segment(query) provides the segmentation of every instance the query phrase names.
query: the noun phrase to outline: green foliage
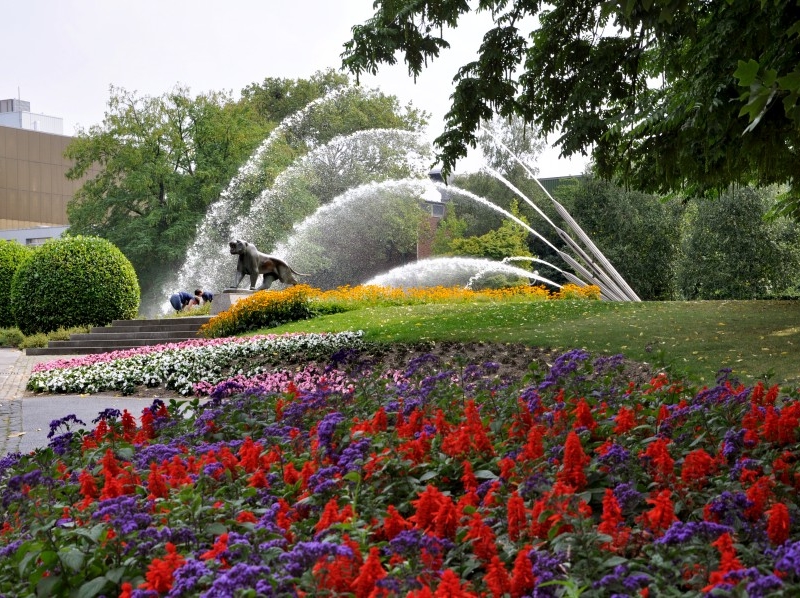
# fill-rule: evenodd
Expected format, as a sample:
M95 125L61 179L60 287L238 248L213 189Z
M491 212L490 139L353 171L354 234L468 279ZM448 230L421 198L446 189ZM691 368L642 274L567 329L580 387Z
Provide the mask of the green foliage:
M15 326L15 321L10 306L10 301L11 285L14 274L24 260L32 253L33 249L22 245L16 241L0 240L0 327L5 328Z
M800 195L796 149L800 143L800 51L800 24L796 0L725 0L678 2L671 0L634 0L614 3L586 0L570 0L551 4L521 0L484 0L477 8L490 13L495 25L485 33L477 58L459 69L444 130L436 142L445 175L478 141L478 129L496 113L505 118L517 115L540 128L544 134L558 134L557 144L565 156L592 151L599 174L605 178L618 176L644 192L724 190L730 183L789 183L793 186L782 202L784 213L800 214ZM441 35L457 26L461 17L475 9L469 2L437 0L377 0L373 19L352 28L352 40L346 43L342 66L357 75L376 72L381 64L394 64L399 53L414 77L450 45ZM527 22L538 23L532 31L519 24Z
M7 347L19 347L26 337L15 325L14 327L4 328L0 328L0 346Z
M43 348L48 346L50 339L48 335L43 332L37 332L26 336L19 342L18 347L23 350L27 348Z
M674 298L674 272L680 240L680 220L683 209L677 200L665 201L653 196L628 191L609 183L592 179L588 179L565 189L564 204L579 224L642 300L666 300Z
M527 243L528 231L515 222L508 220L504 220L498 229L492 230L481 236L462 238L454 238L449 245L449 254L454 255L482 257L499 261L507 257L533 257L528 248ZM513 215L520 217L518 205L514 200L510 210ZM525 221L524 216L520 219Z
M446 255L450 250L451 243L457 239L463 239L468 226L465 220L457 215L456 210L456 206L452 203L445 204L445 217L439 222L434 235L432 249L433 255Z
M91 325L103 326L115 319L131 319L137 315L140 297L140 290L135 271L127 258L107 240L95 237L76 236L48 241L20 266L13 278L11 290L11 308L18 326L26 335L56 330L60 327Z
M263 137L266 130L247 105L234 103L227 94L213 93L193 97L187 88L178 87L158 97L142 96L112 87L104 122L81 132L65 151L74 164L67 174L68 178L90 177L67 206L71 233L105 237L124 253L148 288L166 271L173 272L179 265L209 204L217 198L229 180Z
M774 195L759 193L749 188L742 188L724 194L717 199L692 203L681 243L682 254L677 270L677 284L681 295L688 299L751 299L783 295L789 287L796 287L800 277L800 256L798 252L800 229L796 224L783 218L768 222L763 218L774 202Z

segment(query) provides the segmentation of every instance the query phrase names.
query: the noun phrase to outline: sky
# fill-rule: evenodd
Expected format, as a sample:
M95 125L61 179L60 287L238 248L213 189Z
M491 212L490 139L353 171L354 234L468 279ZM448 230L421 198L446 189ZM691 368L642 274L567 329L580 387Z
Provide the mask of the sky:
M351 28L373 16L373 0L191 0L28 0L4 3L0 10L0 37L3 56L0 60L0 99L17 98L30 102L32 112L63 118L66 136L102 122L112 86L151 96L162 95L178 85L188 86L193 94L229 90L236 98L243 87L269 78L307 78L319 71L340 68L344 43L350 39ZM432 140L443 131L444 115L449 109L454 77L459 67L473 59L492 20L487 13L470 13L445 37L452 45L413 82L400 58L395 66L383 65L377 76L362 77L361 84L397 96L403 105L409 102L431 114L427 132ZM542 177L582 174L587 159L560 160L556 149L547 149L536 164ZM456 165L456 173L472 170L481 163L476 151Z

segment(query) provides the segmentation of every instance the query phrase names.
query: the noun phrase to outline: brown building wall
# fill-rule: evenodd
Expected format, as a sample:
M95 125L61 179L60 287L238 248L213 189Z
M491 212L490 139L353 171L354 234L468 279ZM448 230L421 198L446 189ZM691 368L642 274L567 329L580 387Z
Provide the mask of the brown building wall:
M82 185L82 181L70 181L64 176L71 164L62 154L73 138L64 136L10 127L0 126L0 230L5 230L43 226L68 226L66 207L76 190Z

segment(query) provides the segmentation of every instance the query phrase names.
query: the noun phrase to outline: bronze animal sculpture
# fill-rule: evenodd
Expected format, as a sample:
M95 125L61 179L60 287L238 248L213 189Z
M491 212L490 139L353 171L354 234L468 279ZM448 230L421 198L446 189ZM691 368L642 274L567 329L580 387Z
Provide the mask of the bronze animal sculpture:
M256 290L266 290L277 280L286 285L295 285L299 283L295 276L308 276L295 271L283 260L262 253L251 243L237 239L229 242L230 253L239 256L233 282L232 288L237 288L246 275L250 277L250 289L255 290L259 275L263 275L262 285Z

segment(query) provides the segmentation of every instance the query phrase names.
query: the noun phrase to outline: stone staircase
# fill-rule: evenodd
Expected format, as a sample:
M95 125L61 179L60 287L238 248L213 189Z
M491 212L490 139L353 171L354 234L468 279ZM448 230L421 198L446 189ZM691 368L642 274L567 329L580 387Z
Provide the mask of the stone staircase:
M68 341L50 341L48 347L40 348L26 348L26 355L79 355L110 352L145 346L179 342L190 339L198 338L197 333L200 326L209 320L212 316L189 316L176 318L129 320L114 320L110 326L92 328L89 333L73 334Z

